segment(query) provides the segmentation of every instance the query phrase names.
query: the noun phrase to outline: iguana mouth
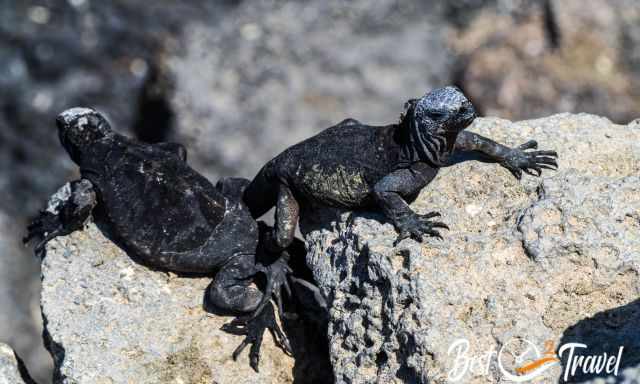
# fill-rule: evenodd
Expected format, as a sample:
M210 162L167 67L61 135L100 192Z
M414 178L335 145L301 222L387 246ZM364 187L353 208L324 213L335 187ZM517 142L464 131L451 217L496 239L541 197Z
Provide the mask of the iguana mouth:
M461 131L465 129L472 124L474 120L478 117L475 110L473 106L469 104L468 106L465 106L458 120L452 124L448 125L445 129L451 132L457 132Z

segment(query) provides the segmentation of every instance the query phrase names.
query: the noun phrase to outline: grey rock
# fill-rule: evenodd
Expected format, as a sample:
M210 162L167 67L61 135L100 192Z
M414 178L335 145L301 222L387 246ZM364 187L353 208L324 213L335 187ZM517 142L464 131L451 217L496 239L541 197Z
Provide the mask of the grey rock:
M411 207L420 212L439 211L451 228L442 241L431 238L421 244L407 239L394 248L395 230L377 214L324 210L308 216L300 225L307 242L307 261L330 304L329 329L330 357L337 383L444 383L458 372L465 383L508 382L498 365L499 360L511 374L518 364L508 358L507 352L523 352L524 338L542 352L547 339L556 347L570 341L586 343L588 354L615 353L622 344L625 348L618 379L631 384L640 372L640 333L637 327L640 316L640 177L640 130L636 124L621 126L596 116L563 114L547 118L516 123L498 119L479 119L468 129L514 146L535 137L543 149L554 149L560 154L560 172L545 173L542 178L525 178L520 183L499 165L468 161L444 169ZM448 350L459 338L469 341L467 356L481 357L505 347L501 360L495 354L466 372L455 351ZM538 376L545 382L558 381L566 364L566 353L562 364L556 364ZM577 382L603 379L587 375L576 375Z
M25 383L19 371L17 359L13 350L7 344L0 343L0 384L21 384Z
M47 253L42 265L42 309L45 320L45 342L54 359L54 383L285 383L293 381L296 362L276 346L270 336L266 334L260 366L260 373L255 373L249 366L247 350L236 363L231 354L244 338L223 332L219 328L232 319L209 314L202 309L204 291L211 279L206 277L196 278L179 277L173 274L150 270L132 261L122 250L106 239L93 223L84 230L52 241L47 245Z

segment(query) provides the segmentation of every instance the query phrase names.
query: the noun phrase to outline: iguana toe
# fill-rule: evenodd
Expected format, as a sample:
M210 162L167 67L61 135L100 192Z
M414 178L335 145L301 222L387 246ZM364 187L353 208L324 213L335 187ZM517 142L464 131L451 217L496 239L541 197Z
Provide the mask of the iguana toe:
M289 256L286 252L282 252L282 256L270 265L266 266L260 264L256 266L260 272L265 273L267 281L263 297L251 316L256 318L269 302L272 296L275 298L281 316L287 318L295 317L295 315L289 314L284 312L282 298L282 291L283 287L290 298L291 294L291 290L288 281L288 275L293 272L288 263Z
M403 240L410 237L417 241L422 242L425 235L442 239L441 235L437 229L450 229L445 223L437 221L432 221L429 219L440 216L440 214L436 212L430 212L423 215L415 214L415 213L397 221L396 226L399 230L399 234L394 244L396 245Z
M249 355L250 366L257 372L259 372L260 351L264 336L264 332L268 329L272 335L276 344L287 354L292 355L292 350L288 339L276 321L274 310L272 305L266 305L255 317L251 316L238 317L227 324L223 325L221 329L226 332L237 335L243 335L246 337L231 355L235 361L246 347L251 344Z

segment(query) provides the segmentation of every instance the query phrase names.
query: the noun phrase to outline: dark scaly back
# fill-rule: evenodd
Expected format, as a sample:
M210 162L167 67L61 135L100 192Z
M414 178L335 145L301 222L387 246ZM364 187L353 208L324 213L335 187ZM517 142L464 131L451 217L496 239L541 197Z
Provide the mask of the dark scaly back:
M92 182L98 198L99 210L112 228L112 234L119 238L134 254L153 264L164 266L169 264L160 251L176 255L192 251L199 252L225 217L227 210L227 201L208 180L189 167L179 155L155 145L140 143L115 133L104 116L92 108L72 108L62 112L56 119L60 141L71 157L80 167L82 177Z
M160 250L168 252L184 252L196 249L204 244L225 215L226 200L207 179L200 175L175 155L158 149L152 145L134 142L118 135L108 149L104 163L110 165L99 178L98 196L110 223L120 238L132 249L142 256L156 257Z

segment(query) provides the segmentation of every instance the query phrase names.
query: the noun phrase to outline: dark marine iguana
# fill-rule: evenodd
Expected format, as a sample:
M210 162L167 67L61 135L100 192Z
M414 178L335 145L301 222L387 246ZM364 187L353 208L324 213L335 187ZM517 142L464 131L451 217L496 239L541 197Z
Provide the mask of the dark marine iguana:
M424 234L441 238L438 229L449 229L444 223L430 220L441 215L437 211L419 215L408 206L436 175L441 167L447 166L453 154L460 151L475 151L507 168L519 180L523 172L540 177L543 168L557 169L557 154L553 151L526 151L537 148L537 141L531 140L515 148L510 148L474 133L464 131L477 116L473 106L457 87L445 87L408 101L399 123L385 126L370 126L353 119L347 119L332 127L287 149L266 164L244 191L244 200L254 218L260 217L275 205L275 223L268 246L275 250L286 248L292 242L301 207L311 205L326 205L350 209L380 208L394 225L398 233L396 242L409 237L421 241Z
M109 230L133 258L148 266L169 271L215 275L206 292L207 301L217 308L227 312L247 314L231 322L225 330L247 336L234 353L234 359L250 343L250 364L257 372L263 332L269 328L275 340L287 353L292 353L288 341L276 321L272 305L267 305L273 292L283 315L280 291L281 285L290 293L287 276L290 272L285 251L274 263L263 265L255 259L260 236L258 224L252 217L240 197L249 180L237 178L224 178L214 187L208 180L190 167L186 162L187 150L178 143L145 144L115 133L101 114L89 108L71 108L57 117L59 139L71 158L80 168L81 178L65 185L49 200L48 206L28 228L25 243L34 238L42 239L36 247L36 253L42 254L45 244L54 237L65 235L82 228L94 210L104 218ZM264 293L251 284L258 273L265 273L267 282Z

